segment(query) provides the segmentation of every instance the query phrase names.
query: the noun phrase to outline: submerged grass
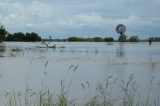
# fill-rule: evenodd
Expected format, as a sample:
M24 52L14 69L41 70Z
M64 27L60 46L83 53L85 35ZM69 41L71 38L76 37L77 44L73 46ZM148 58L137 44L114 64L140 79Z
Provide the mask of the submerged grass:
M151 58L152 59L150 59L144 64L151 70L155 70L153 69L159 68L160 64L160 60L156 60Z
M13 89L14 90L10 93L6 92L5 98L7 101L4 106L160 106L159 98L155 99L157 100L153 100L150 96L151 91L152 87L150 87L148 93L147 97L145 100L143 96L142 97L138 91L139 85L137 85L134 77L134 73L129 76L127 81L125 80L117 79L112 76L110 76L103 80L98 82L93 96L92 94L90 84L88 81L85 83L81 83L81 86L84 92L84 101L79 101L78 102L79 98L71 98L69 97L71 85L72 84L73 76L70 79L69 84L66 83L66 77L65 79L61 79L60 86L60 91L57 95L53 95L52 90L49 89L44 83L47 78L47 74L46 69L49 62L50 61L46 61L44 66L42 82L41 89L40 91L35 91L28 86L28 80L27 80L25 93L21 92L17 92ZM80 65L71 65L68 72L72 72L75 73L79 66ZM115 87L115 86L120 89L118 89L118 90L121 95L116 97L115 92L113 88ZM151 86L154 80L154 76L150 82ZM31 70L30 68L28 73L27 78L29 78L29 74Z
M61 80L61 89L58 95L57 95L55 99L53 95L48 88L44 90L39 92L35 92L31 89L27 92L29 96L29 97L26 102L26 100L21 93L16 93L13 89L12 93L9 93L7 97L8 97L8 101L5 106L159 106L159 99L151 101L150 98L150 92L149 92L146 100L142 100L142 99L137 91L138 87L135 82L132 74L128 79L128 81L126 82L122 80L121 81L117 79L114 80L113 81L112 76L100 82L98 82L96 89L95 96L92 97L89 91L87 93L86 101L80 105L79 104L77 100L78 99L73 98L72 100L69 100L68 93L69 93L64 84L63 80ZM120 90L122 94L120 97L116 97L112 96L113 91L109 88L112 88L112 85L116 84L116 82L121 82ZM86 84L81 84L82 88L85 90L90 89L90 86L88 81ZM23 102L24 100L22 99L25 99L25 102Z

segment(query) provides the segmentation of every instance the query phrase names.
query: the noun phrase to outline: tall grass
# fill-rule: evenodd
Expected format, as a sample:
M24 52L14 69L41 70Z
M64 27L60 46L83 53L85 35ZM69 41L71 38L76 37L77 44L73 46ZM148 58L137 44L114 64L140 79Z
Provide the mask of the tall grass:
M150 70L151 70L155 71L153 70L160 67L160 60L158 59L151 59L153 58L150 59L146 62L144 63L146 67Z
M83 83L80 84L84 93L84 101L80 100L80 102L78 98L70 98L69 96L71 88L73 77L74 75L70 77L69 85L66 80L67 73L64 79L61 79L60 85L60 89L59 93L55 95L51 92L52 90L48 88L45 84L45 80L47 79L47 73L46 69L49 62L50 61L46 61L44 67L43 74L42 83L40 91L35 91L28 86L28 81L27 79L26 86L26 91L24 92L16 92L13 88L13 91L9 93L6 93L5 97L7 101L4 106L158 106L160 105L158 97L157 100L153 100L150 96L152 89L152 84L154 80L154 76L151 81L151 86L149 89L148 94L146 100L138 91L139 85L137 85L134 76L134 74L131 74L128 78L128 80L125 80L117 79L112 76L110 76L100 82L99 80L95 89L95 92L91 92L91 87L89 82ZM68 72L70 72L75 73L78 69L79 65L73 66L75 65L71 65ZM120 88L118 90L121 95L120 96L114 95L114 89L113 89L115 86ZM29 78L29 74L31 70L31 65L27 76L28 80Z

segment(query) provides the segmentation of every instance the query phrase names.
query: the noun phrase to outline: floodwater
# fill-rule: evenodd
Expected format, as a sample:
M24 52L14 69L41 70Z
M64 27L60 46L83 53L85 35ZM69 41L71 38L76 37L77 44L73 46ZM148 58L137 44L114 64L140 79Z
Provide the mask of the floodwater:
M13 88L15 92L24 92L26 89L26 87L35 91L39 91L42 87L42 83L48 88L56 95L59 93L61 86L61 81L65 85L66 89L69 89L69 97L74 98L84 99L86 92L88 91L87 86L89 86L90 95L94 96L97 83L100 81L105 80L107 77L112 76L112 80L117 79L118 83L117 85L111 87L113 94L117 96L121 95L121 80L127 83L129 76L133 75L135 81L138 86L137 90L140 96L145 98L149 95L154 100L160 99L160 43L152 43L152 45L148 45L148 43L141 42L139 43L99 43L77 42L53 42L48 45L52 45L56 44L57 48L39 48L36 46L41 46L41 42L30 43L26 42L4 42L0 44L0 98L3 98L6 92L13 92ZM13 48L19 48L21 51L12 51ZM86 87L86 91L84 91L84 87ZM62 45L66 48L61 48Z

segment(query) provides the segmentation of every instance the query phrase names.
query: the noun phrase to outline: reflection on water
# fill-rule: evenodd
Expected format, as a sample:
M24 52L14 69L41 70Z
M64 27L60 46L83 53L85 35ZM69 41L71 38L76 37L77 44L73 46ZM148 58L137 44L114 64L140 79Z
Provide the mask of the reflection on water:
M123 42L120 42L118 48L116 50L116 56L119 58L124 58L125 56L125 51L124 46L125 46Z
M146 92L149 88L151 79L154 75L155 79L153 84L152 93L151 93L153 97L159 97L160 95L159 83L160 79L160 73L159 69L160 65L160 53L159 55L160 50L159 45L160 43L149 45L145 43L129 44L131 43L113 43L113 45L107 45L104 43L89 43L85 42L81 43L77 42L78 43L64 42L52 42L58 46L64 46L67 48L58 48L54 49L50 48L38 48L36 47L42 43L36 42L37 43L17 42L5 42L5 44L1 44L0 49L0 53L6 57L0 58L0 73L2 77L0 80L1 87L0 92L10 91L14 88L16 91L25 90L26 83L27 79L29 83L28 86L32 89L39 90L41 86L41 82L44 74L44 68L47 75L47 83L44 83L52 90L55 95L60 89L60 85L61 79L64 79L65 81L70 83L70 77L72 80L72 84L70 90L71 95L75 97L79 98L83 97L83 90L81 86L82 83L86 82L86 81L90 83L92 93L95 94L94 90L96 87L97 82L105 79L109 76L113 76L114 78L123 79L125 82L131 74L133 74L137 83L140 85L140 93L146 97ZM22 51L16 52L16 57L12 56L9 56L12 51L11 50L16 47ZM68 70L70 66L77 66L76 71L72 71ZM154 67L154 71L150 70ZM29 77L26 76L29 72ZM117 87L115 89L119 88L118 84Z
M4 43L0 43L0 57L3 57L5 52L5 47ZM4 68L3 70L3 67L0 67L0 79L1 79L3 72Z
M0 57L3 57L3 55L5 52L5 47L4 43L0 43Z

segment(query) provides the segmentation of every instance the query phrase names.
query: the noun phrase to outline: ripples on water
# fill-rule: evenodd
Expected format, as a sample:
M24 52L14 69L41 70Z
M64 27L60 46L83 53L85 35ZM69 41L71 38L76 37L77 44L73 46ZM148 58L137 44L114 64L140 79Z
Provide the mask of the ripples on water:
M13 87L15 91L21 91L25 90L26 82L28 82L28 87L38 91L40 89L44 74L44 68L47 76L45 83L52 91L58 93L60 89L60 83L63 78L69 85L71 79L72 83L70 90L71 97L83 98L84 93L82 88L82 84L89 82L91 87L92 95L94 95L95 89L98 82L105 79L109 76L111 76L116 79L127 81L129 76L133 74L137 84L140 85L138 90L144 99L148 94L147 92L152 88L150 95L155 99L160 99L160 69L160 52L159 43L153 43L152 45L148 45L148 43L113 43L109 44L105 43L82 43L74 42L76 43L62 42L54 42L49 45L54 45L54 44L58 47L65 46L65 48L38 48L41 44L40 42L36 43L19 42L5 42L0 45L0 85L1 83L0 93L2 94L7 91L13 91ZM120 88L120 83L111 89L115 90L114 91L113 95L121 95L118 89ZM78 66L74 73L69 70L71 66ZM16 52L12 51L13 48L17 48L21 51ZM154 78L153 84L150 83L153 78ZM47 60L47 66L45 66Z

